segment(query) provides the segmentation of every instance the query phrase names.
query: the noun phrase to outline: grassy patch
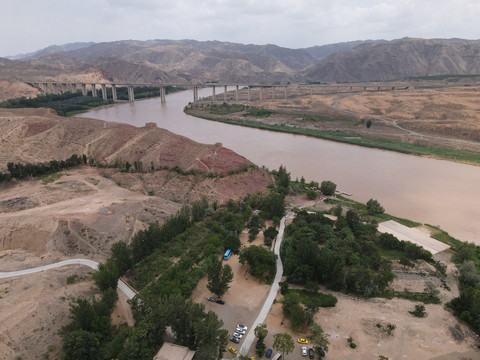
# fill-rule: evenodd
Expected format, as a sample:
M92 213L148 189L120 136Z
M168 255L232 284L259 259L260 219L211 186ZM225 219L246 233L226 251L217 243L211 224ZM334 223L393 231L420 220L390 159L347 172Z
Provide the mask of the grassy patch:
M429 293L424 293L404 291L389 291L382 294L375 295L377 297L391 299L395 297L405 299L419 301L425 304L440 304L441 302L439 298L435 296L433 298Z
M41 180L43 185L48 185L46 184L54 182L59 179L64 175L62 174L56 173L54 173L56 174L45 175L38 178L40 180Z
M298 293L301 297L301 301L304 305L313 299L315 299L319 305L320 303L320 307L333 307L337 304L337 299L334 295L318 292L314 292L306 290L300 290L290 289L289 292Z

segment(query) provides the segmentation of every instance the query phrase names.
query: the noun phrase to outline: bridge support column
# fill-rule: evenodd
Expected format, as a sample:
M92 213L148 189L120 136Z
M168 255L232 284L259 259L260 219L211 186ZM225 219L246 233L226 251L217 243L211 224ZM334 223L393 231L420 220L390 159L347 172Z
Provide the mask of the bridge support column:
M313 94L313 87L311 84L310 89L310 96L314 95Z
M248 86L247 89L247 96L248 96L247 98L249 102L251 101L250 86Z
M77 85L78 84L74 83L69 84L71 85L71 90L73 94L76 94L77 92Z
M114 84L112 84L112 98L115 103L117 100L117 92L116 85Z
M272 89L272 99L275 99L275 86L273 86Z
M339 91L339 87L337 85L336 90L337 94Z
M61 85L62 89L62 94L65 94L67 91L67 85L66 83L62 83Z
M108 99L106 87L106 84L101 84L102 92L102 97L104 101L107 101Z
M128 91L129 102L134 102L134 90L133 86L130 85L127 87Z
M239 87L237 84L235 92L235 98L237 102L239 99Z
M224 85L224 100L226 103L227 99L227 85Z
M352 89L353 91L352 87L353 88L351 85L350 89L350 93L352 93Z
M46 83L41 84L43 85L43 89L45 94L49 93L48 92L48 84Z
M198 102L198 88L199 87L195 86L193 88L193 97L194 102Z
M365 86L364 85L364 90L362 91L366 92L367 87Z
M263 101L263 88L264 87L260 86L260 93L259 91L260 97L260 101Z
M58 84L56 83L52 83L53 93L56 95L58 95Z
M84 83L81 84L82 94L83 96L87 96L88 92L87 91L86 84Z
M92 96L92 97L96 98L94 97L97 97L96 84L91 84Z
M326 86L324 86L324 90L323 94L326 95Z
M285 86L285 99L287 99L287 88L289 87Z
M161 87L160 88L160 92L161 102L166 102L165 87L163 86Z
M213 101L216 101L215 86L216 85L213 85L212 90L212 95Z

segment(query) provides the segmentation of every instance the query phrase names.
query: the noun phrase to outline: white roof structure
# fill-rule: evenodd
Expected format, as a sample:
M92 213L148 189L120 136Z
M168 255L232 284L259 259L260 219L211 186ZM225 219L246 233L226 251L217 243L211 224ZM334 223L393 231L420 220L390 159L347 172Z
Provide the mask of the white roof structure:
M433 255L437 253L441 252L451 247L446 244L434 239L425 233L418 229L414 228L410 228L399 223L393 220L390 220L385 222L380 223L378 227L378 231L382 233L388 233L393 235L400 240L408 241L422 247L426 250L430 251Z

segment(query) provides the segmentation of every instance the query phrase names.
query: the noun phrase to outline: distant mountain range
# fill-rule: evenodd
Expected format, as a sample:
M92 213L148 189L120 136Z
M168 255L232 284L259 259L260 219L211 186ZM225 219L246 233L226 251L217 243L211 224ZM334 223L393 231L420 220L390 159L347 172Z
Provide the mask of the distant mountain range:
M391 41L378 40L354 41L299 49L292 49L271 45L252 45L215 41L175 40L158 40L140 41L132 40L98 43L75 43L49 47L32 53L14 56L8 59L0 59L1 80L33 81L45 77L55 79L95 73L106 80L121 82L164 82L187 83L196 82L243 83L328 82L391 80L423 76L480 74L480 41L456 39L421 39L405 38Z

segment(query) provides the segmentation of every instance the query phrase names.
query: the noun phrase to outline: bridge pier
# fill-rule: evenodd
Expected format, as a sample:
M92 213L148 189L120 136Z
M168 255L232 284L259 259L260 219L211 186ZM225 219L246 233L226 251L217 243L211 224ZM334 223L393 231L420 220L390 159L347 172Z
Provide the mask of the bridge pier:
M227 99L227 85L224 85L224 100L226 103Z
M58 84L56 83L52 83L53 93L56 95L58 95Z
M87 96L88 94L87 90L86 85L85 83L81 83L82 94L83 96Z
M43 83L42 86L43 84L43 89L45 94L49 93L48 92L48 83Z
M377 90L379 93L380 91L380 85Z
M240 86L236 85L235 94L235 98L237 102L239 99L239 87Z
M262 103L263 99L263 88L264 87L260 86L260 100Z
M193 101L194 103L197 102L197 87L195 86L193 86Z
M134 89L132 85L128 85L127 90L128 88L128 92L129 102L134 102Z
M112 84L112 98L115 103L117 100L117 92L116 85L114 84Z
M216 85L213 85L212 90L212 95L213 101L216 101L215 86Z
M275 86L273 86L272 89L272 99L275 99Z
M65 94L67 91L67 85L66 83L62 83L61 86L62 90L62 94Z
M69 84L71 85L71 90L73 94L76 94L77 92L77 85L78 84L74 83Z
M249 102L251 101L250 86L248 86L247 89L247 98Z
M161 102L166 102L166 98L165 87L163 86L161 87L160 88L160 94Z
M102 97L104 101L107 101L108 99L106 88L106 84L101 84L102 93Z
M285 86L285 99L287 99L287 88L289 87Z
M94 97L97 97L96 84L91 84L92 96L92 97L96 98Z

